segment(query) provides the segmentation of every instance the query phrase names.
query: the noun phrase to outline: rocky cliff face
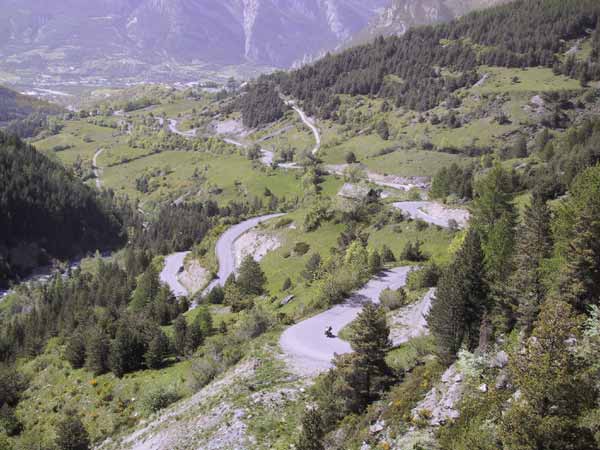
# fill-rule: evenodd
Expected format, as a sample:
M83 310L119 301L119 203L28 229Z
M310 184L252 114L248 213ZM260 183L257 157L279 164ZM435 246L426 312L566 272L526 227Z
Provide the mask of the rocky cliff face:
M481 9L508 2L510 0L392 0L391 4L371 20L369 25L355 35L347 45L352 45L362 43L379 36L399 35L405 33L411 26L431 24L448 21L477 9Z
M85 2L74 0L0 0L0 7L4 14L0 18L0 55L24 67L64 62L75 64L80 60L92 70L99 58L120 59L127 66L150 62L173 61L180 63L243 64L248 63L287 68L295 61L305 55L336 47L366 25L391 0L107 0ZM23 56L26 51L33 54Z

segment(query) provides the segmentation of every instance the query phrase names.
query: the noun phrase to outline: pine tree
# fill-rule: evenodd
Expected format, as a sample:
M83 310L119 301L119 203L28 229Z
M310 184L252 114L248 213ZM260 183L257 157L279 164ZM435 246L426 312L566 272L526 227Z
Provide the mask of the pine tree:
M567 263L561 275L560 291L563 297L567 301L580 312L586 312L590 305L600 304L600 211L596 211L593 205L587 205L581 213L574 228L575 237L567 249L566 254Z
M138 284L134 292L133 297L131 302L131 306L134 311L142 311L147 304L152 302L156 297L160 288L160 283L157 271L156 271L151 263L138 280Z
M379 253L376 249L370 249L368 259L369 271L372 276L380 272L382 268L382 261L381 257Z
M174 330L173 333L174 347L176 352L180 357L185 355L187 339L187 331L188 329L186 320L184 316L180 315L174 322L173 326Z
M502 416L499 436L502 442L502 448L511 449L568 449L581 450L595 448L595 444L591 433L580 425L579 415L594 405L594 391L593 380L573 349L573 342L578 342L580 323L569 304L552 298L544 303L532 334L523 347L515 348L515 352L510 355L509 367L511 378L521 395L510 402L508 409Z
M108 337L101 328L93 328L89 334L86 343L86 350L85 367L97 375L99 375L107 372L109 368L109 363L108 363L110 344Z
M318 278L322 260L320 253L313 253L309 258L305 266L305 268L302 272L302 276L309 282L313 281Z
M356 386L360 398L367 404L377 398L382 391L389 383L391 379L391 371L384 358L391 347L391 342L389 338L390 330L387 323L385 310L381 307L372 303L367 302L351 326L350 344L358 360L358 365L364 373L364 386Z
M435 337L439 355L445 363L452 363L465 338L469 349L474 350L478 344L481 321L488 308L489 289L485 279L484 257L478 233L474 230L470 230L465 239L453 262L443 273L439 281L435 299L433 301L427 320L431 332Z
M241 264L236 278L236 282L243 294L251 296L255 295L259 295L263 293L265 282L266 284L266 277L259 264L251 255L247 255L244 259Z
M121 377L125 374L140 369L144 360L144 355L147 349L143 338L139 332L127 322L127 324L121 323L118 328L114 339L111 343L109 361L111 370L117 377Z
M516 269L508 285L514 288L509 296L515 300L517 321L526 332L530 331L538 314L540 306L546 295L547 291L544 281L543 264L544 260L552 256L552 245L550 225L550 212L543 197L535 195L530 206L525 209L523 221L517 230L517 237L515 263ZM512 323L516 311L506 311L508 324ZM508 329L513 327L509 324Z
M69 339L65 349L65 357L70 363L74 369L78 369L84 366L85 362L86 349L85 344L85 337L79 332L75 332Z
M69 411L63 419L57 424L56 431L56 448L62 450L89 450L91 447L90 441L88 433L80 419L75 414L75 412Z
M295 447L298 450L324 450L324 446L322 441L324 436L324 432L321 415L319 413L315 408L308 408L305 412L302 418L302 430Z
M146 366L150 369L159 369L162 365L164 360L168 354L169 350L169 341L166 335L159 329L158 329L150 341L146 352L144 355L144 359Z

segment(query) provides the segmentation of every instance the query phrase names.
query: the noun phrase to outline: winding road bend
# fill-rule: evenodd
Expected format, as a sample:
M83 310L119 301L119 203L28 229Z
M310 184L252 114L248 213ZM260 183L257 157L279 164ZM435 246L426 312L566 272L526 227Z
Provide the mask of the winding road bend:
M296 373L306 376L312 376L327 370L332 367L332 359L337 354L348 353L352 351L349 343L337 337L327 338L324 334L325 329L330 325L333 330L333 334L337 336L342 329L353 321L362 309L365 302L370 301L379 304L379 295L385 288L398 289L405 286L407 277L412 267L398 267L384 272L370 281L361 289L354 294L343 304L339 305L290 327L282 335L280 339L280 345L287 360ZM432 290L419 302L407 307L401 311L406 318L400 321L402 325L408 327L408 331L399 334L393 344L398 345L423 332L426 325L423 317L429 310L432 294Z
M98 189L101 189L102 185L101 178L101 168L99 168L97 161L98 158L104 150L105 149L98 149L94 155L93 157L92 166L93 172L96 179L96 185Z
M321 138L320 133L313 120L308 117L304 112L304 111L297 107L293 101L288 101L287 104L293 108L300 117L302 121L306 126L310 128L315 138L315 142L316 142L315 146L312 151L312 154L315 155L319 152L321 145Z
M203 296L207 294L216 286L223 286L228 277L236 270L235 263L235 256L233 246L235 241L244 234L261 223L285 214L271 214L257 217L244 221L231 227L221 235L217 242L215 250L219 266L217 277L213 280L203 292ZM160 281L169 286L173 294L177 297L188 295L189 293L183 285L178 281L178 276L182 267L183 267L185 258L189 252L179 252L170 255L165 258L165 263L160 275Z

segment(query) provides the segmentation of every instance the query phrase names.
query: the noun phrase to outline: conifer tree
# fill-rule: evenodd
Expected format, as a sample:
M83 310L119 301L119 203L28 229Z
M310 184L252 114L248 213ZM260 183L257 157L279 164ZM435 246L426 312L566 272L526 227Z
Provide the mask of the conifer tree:
M580 312L586 312L590 305L600 304L600 211L595 211L593 205L588 205L582 210L574 229L574 239L567 249L566 254L567 263L561 275L560 291L563 297L567 301Z
M390 330L387 323L385 311L381 306L368 302L363 308L351 326L350 344L356 355L358 367L364 372L364 386L357 386L359 396L364 399L366 405L378 397L379 393L389 384L391 377L391 371L384 358L391 347L391 342L389 338Z
M322 423L322 419L317 409L313 408L309 408L305 412L302 418L302 430L295 447L298 450L324 450L324 446L322 441L324 436L324 431Z
M540 306L546 295L547 288L544 282L543 261L552 255L552 245L550 225L550 212L542 195L534 195L531 205L526 207L522 224L517 229L517 237L515 261L516 270L511 277L509 284L513 289L510 295L517 309L516 316L518 322L525 331L530 331L538 314ZM507 321L512 324L515 311L507 311Z
M86 343L86 350L85 367L96 375L102 374L107 372L109 368L109 363L108 363L110 343L107 335L99 328L97 327L92 329L88 336Z
M443 273L439 281L436 296L432 304L427 320L430 330L436 339L439 355L445 363L452 363L465 338L468 348L473 350L477 347L479 340L479 332L482 318L489 309L489 290L485 277L484 257L478 232L474 230L469 230L462 245L453 262Z
M74 411L68 411L66 415L58 424L56 428L56 448L63 450L89 450L91 447L90 441L88 433L80 419Z
M187 333L188 329L186 320L184 316L180 315L174 322L173 326L174 330L173 338L175 351L180 357L185 355L187 339Z
M78 369L84 366L85 362L86 349L85 344L85 339L83 335L79 332L75 332L69 339L66 346L65 351L65 357L70 363L74 369Z
M266 282L266 277L259 264L251 255L247 255L241 263L236 280L237 284L244 295L253 296L262 294L264 289L264 285Z
M512 379L521 395L509 403L509 408L502 416L499 436L502 442L502 448L511 449L567 449L581 450L595 448L593 437L589 430L583 428L579 422L579 414L594 405L594 391L593 380L575 353L573 346L580 336L580 322L576 317L573 309L565 302L551 298L543 304L531 338L525 343L524 348L517 349L510 356L509 368Z
M121 377L125 374L140 369L144 360L144 355L147 349L143 338L139 332L128 323L123 323L119 325L115 338L110 345L110 354L109 361L111 370L117 377Z
M152 302L156 297L160 288L160 284L158 274L151 263L140 277L132 299L131 306L134 311L142 311L147 304Z
M147 367L151 369L156 369L160 368L169 351L169 342L167 336L159 329L158 329L150 341L146 352L144 355L144 360Z

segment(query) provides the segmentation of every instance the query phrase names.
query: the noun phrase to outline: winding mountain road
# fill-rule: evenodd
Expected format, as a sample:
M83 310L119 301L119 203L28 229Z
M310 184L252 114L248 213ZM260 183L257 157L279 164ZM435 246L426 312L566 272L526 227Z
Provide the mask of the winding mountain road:
M178 121L174 119L168 119L169 126L169 130L173 133L181 136L189 138L192 138L196 137L197 130L195 129L190 130L186 131L181 131L177 128L178 124Z
M226 279L237 269L235 262L234 242L241 236L261 223L285 214L272 214L258 217L244 221L231 227L223 233L217 242L215 250L219 267L217 277L203 290L203 295L208 294L215 286L224 286ZM177 252L166 257L164 266L160 274L160 278L161 282L169 286L173 294L177 297L188 295L189 293L185 287L179 281L178 276L184 264L185 258L189 252Z
M366 302L379 303L379 295L385 288L398 289L405 286L408 274L412 267L398 267L384 272L370 281L361 289L354 294L343 304L339 305L290 327L283 333L280 339L280 346L284 353L286 359L294 371L304 376L313 376L332 367L332 359L337 354L348 353L352 351L349 343L337 337L338 333L355 319ZM414 325L409 325L410 331L400 336L393 344L398 345L423 332L426 325L423 317L429 310L431 302L431 293L418 303L406 308L406 322ZM325 329L331 325L335 338L327 338L324 334Z
M215 250L219 266L217 276L207 287L203 292L203 296L207 294L216 286L223 286L230 275L234 273L237 268L235 265L235 254L233 246L234 242L241 236L259 224L284 215L280 213L262 216L250 219L242 222L231 227L218 239Z
M101 189L102 185L101 178L101 168L99 168L97 161L98 157L100 156L105 149L102 148L97 150L93 157L92 166L93 172L96 179L96 185L98 189Z
M288 103L300 117L302 121L306 126L310 128L315 138L315 142L316 142L315 146L312 151L312 154L316 156L320 149L321 145L321 137L320 133L313 120L308 117L304 112L304 111L297 107L293 101L289 101Z

